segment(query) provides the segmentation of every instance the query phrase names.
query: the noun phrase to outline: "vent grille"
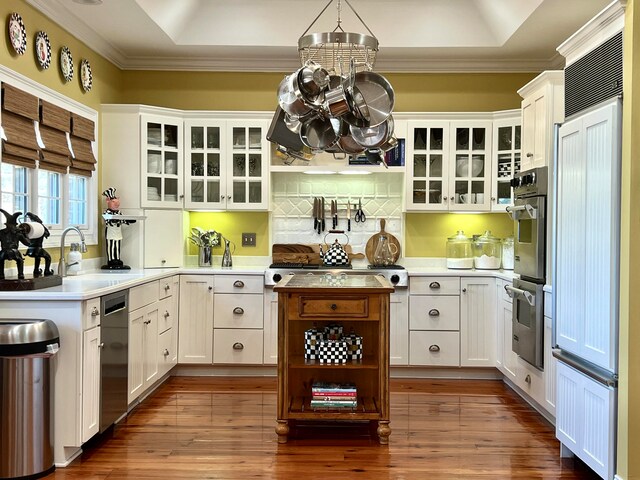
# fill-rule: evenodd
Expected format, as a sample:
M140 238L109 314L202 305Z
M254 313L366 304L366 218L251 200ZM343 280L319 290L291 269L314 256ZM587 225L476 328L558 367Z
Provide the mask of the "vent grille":
M572 64L565 68L565 118L599 103L605 100L622 94L623 82L623 55L622 32L620 32Z

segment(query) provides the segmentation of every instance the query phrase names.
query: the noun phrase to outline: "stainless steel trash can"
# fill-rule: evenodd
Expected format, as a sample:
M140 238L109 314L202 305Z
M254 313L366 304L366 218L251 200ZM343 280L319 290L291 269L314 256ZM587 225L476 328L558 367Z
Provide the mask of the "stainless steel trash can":
M59 334L55 323L49 320L35 319L0 319L0 479L15 478L37 478L51 473L55 468L53 458L53 387L52 358L59 350Z

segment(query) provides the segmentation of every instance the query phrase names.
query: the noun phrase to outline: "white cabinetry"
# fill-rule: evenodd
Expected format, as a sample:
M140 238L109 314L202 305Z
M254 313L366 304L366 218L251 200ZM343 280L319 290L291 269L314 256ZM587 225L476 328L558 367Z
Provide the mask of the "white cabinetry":
M493 123L493 138L491 211L505 211L507 206L514 205L513 193L510 182L514 175L520 171L521 163L521 113L518 109L496 113Z
M269 365L273 365L277 364L278 350L278 294L274 292L272 288L265 288L264 293L264 316L263 359L264 364Z
M99 431L100 409L100 357L101 351L100 320L100 298L87 300L83 307L82 359L82 442L86 442Z
M460 281L461 290L460 299L460 366L495 366L495 353L496 349L495 338L496 325L495 288L495 279L491 277L462 277Z
M408 289L400 289L396 288L396 291L390 295L390 365L407 365L409 361L409 302Z
M522 156L521 167L523 171L542 166L552 166L553 152L553 132L554 124L564 121L564 71L544 71L517 92L523 99L521 104L522 112Z
M496 365L506 378L515 382L516 376L517 355L512 349L512 300L508 295L504 288L506 284L511 285L511 282L498 279L496 292L497 310L497 315L496 356Z
M556 413L556 390L557 360L553 355L552 351L553 347L552 340L553 334L552 311L552 295L548 292L544 292L544 371L545 383L543 407L555 417Z
M158 373L159 377L165 375L171 368L177 364L178 352L178 309L180 275L176 275L159 281L159 295L158 350L160 354Z
M212 363L213 321L214 293L214 277L210 275L180 275L180 296L179 309L180 313L178 359L179 363Z
M146 218L144 222L144 268L165 268L182 266L184 255L186 255L186 241L188 226L188 214L180 210L145 210Z

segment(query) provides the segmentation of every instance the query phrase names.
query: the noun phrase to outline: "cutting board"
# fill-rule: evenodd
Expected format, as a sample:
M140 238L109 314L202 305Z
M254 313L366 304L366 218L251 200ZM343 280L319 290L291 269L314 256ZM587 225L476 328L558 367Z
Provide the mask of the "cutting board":
M323 259L319 256L320 246L319 244L306 245L304 244L273 244L272 249L272 263L292 263L315 264L321 264ZM351 259L361 259L366 256L361 253L353 253L349 244L343 246ZM328 247L326 244L323 249L326 251Z
M393 235L385 231L386 219L380 219L381 230L377 233L370 237L366 245L365 249L365 253L366 257L370 264L373 264L374 255L381 235L386 235L389 243L396 246L397 250L396 254L393 257L393 263L395 264L400 256L401 252L401 248L400 243L397 238Z

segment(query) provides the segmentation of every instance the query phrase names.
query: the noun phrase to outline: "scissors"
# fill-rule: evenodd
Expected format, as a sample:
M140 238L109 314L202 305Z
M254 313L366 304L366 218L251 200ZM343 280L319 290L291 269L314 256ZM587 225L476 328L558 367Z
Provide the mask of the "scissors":
M362 209L361 204L361 198L360 200L359 198L358 207L355 214L355 220L357 223L364 222L366 221L366 217Z

